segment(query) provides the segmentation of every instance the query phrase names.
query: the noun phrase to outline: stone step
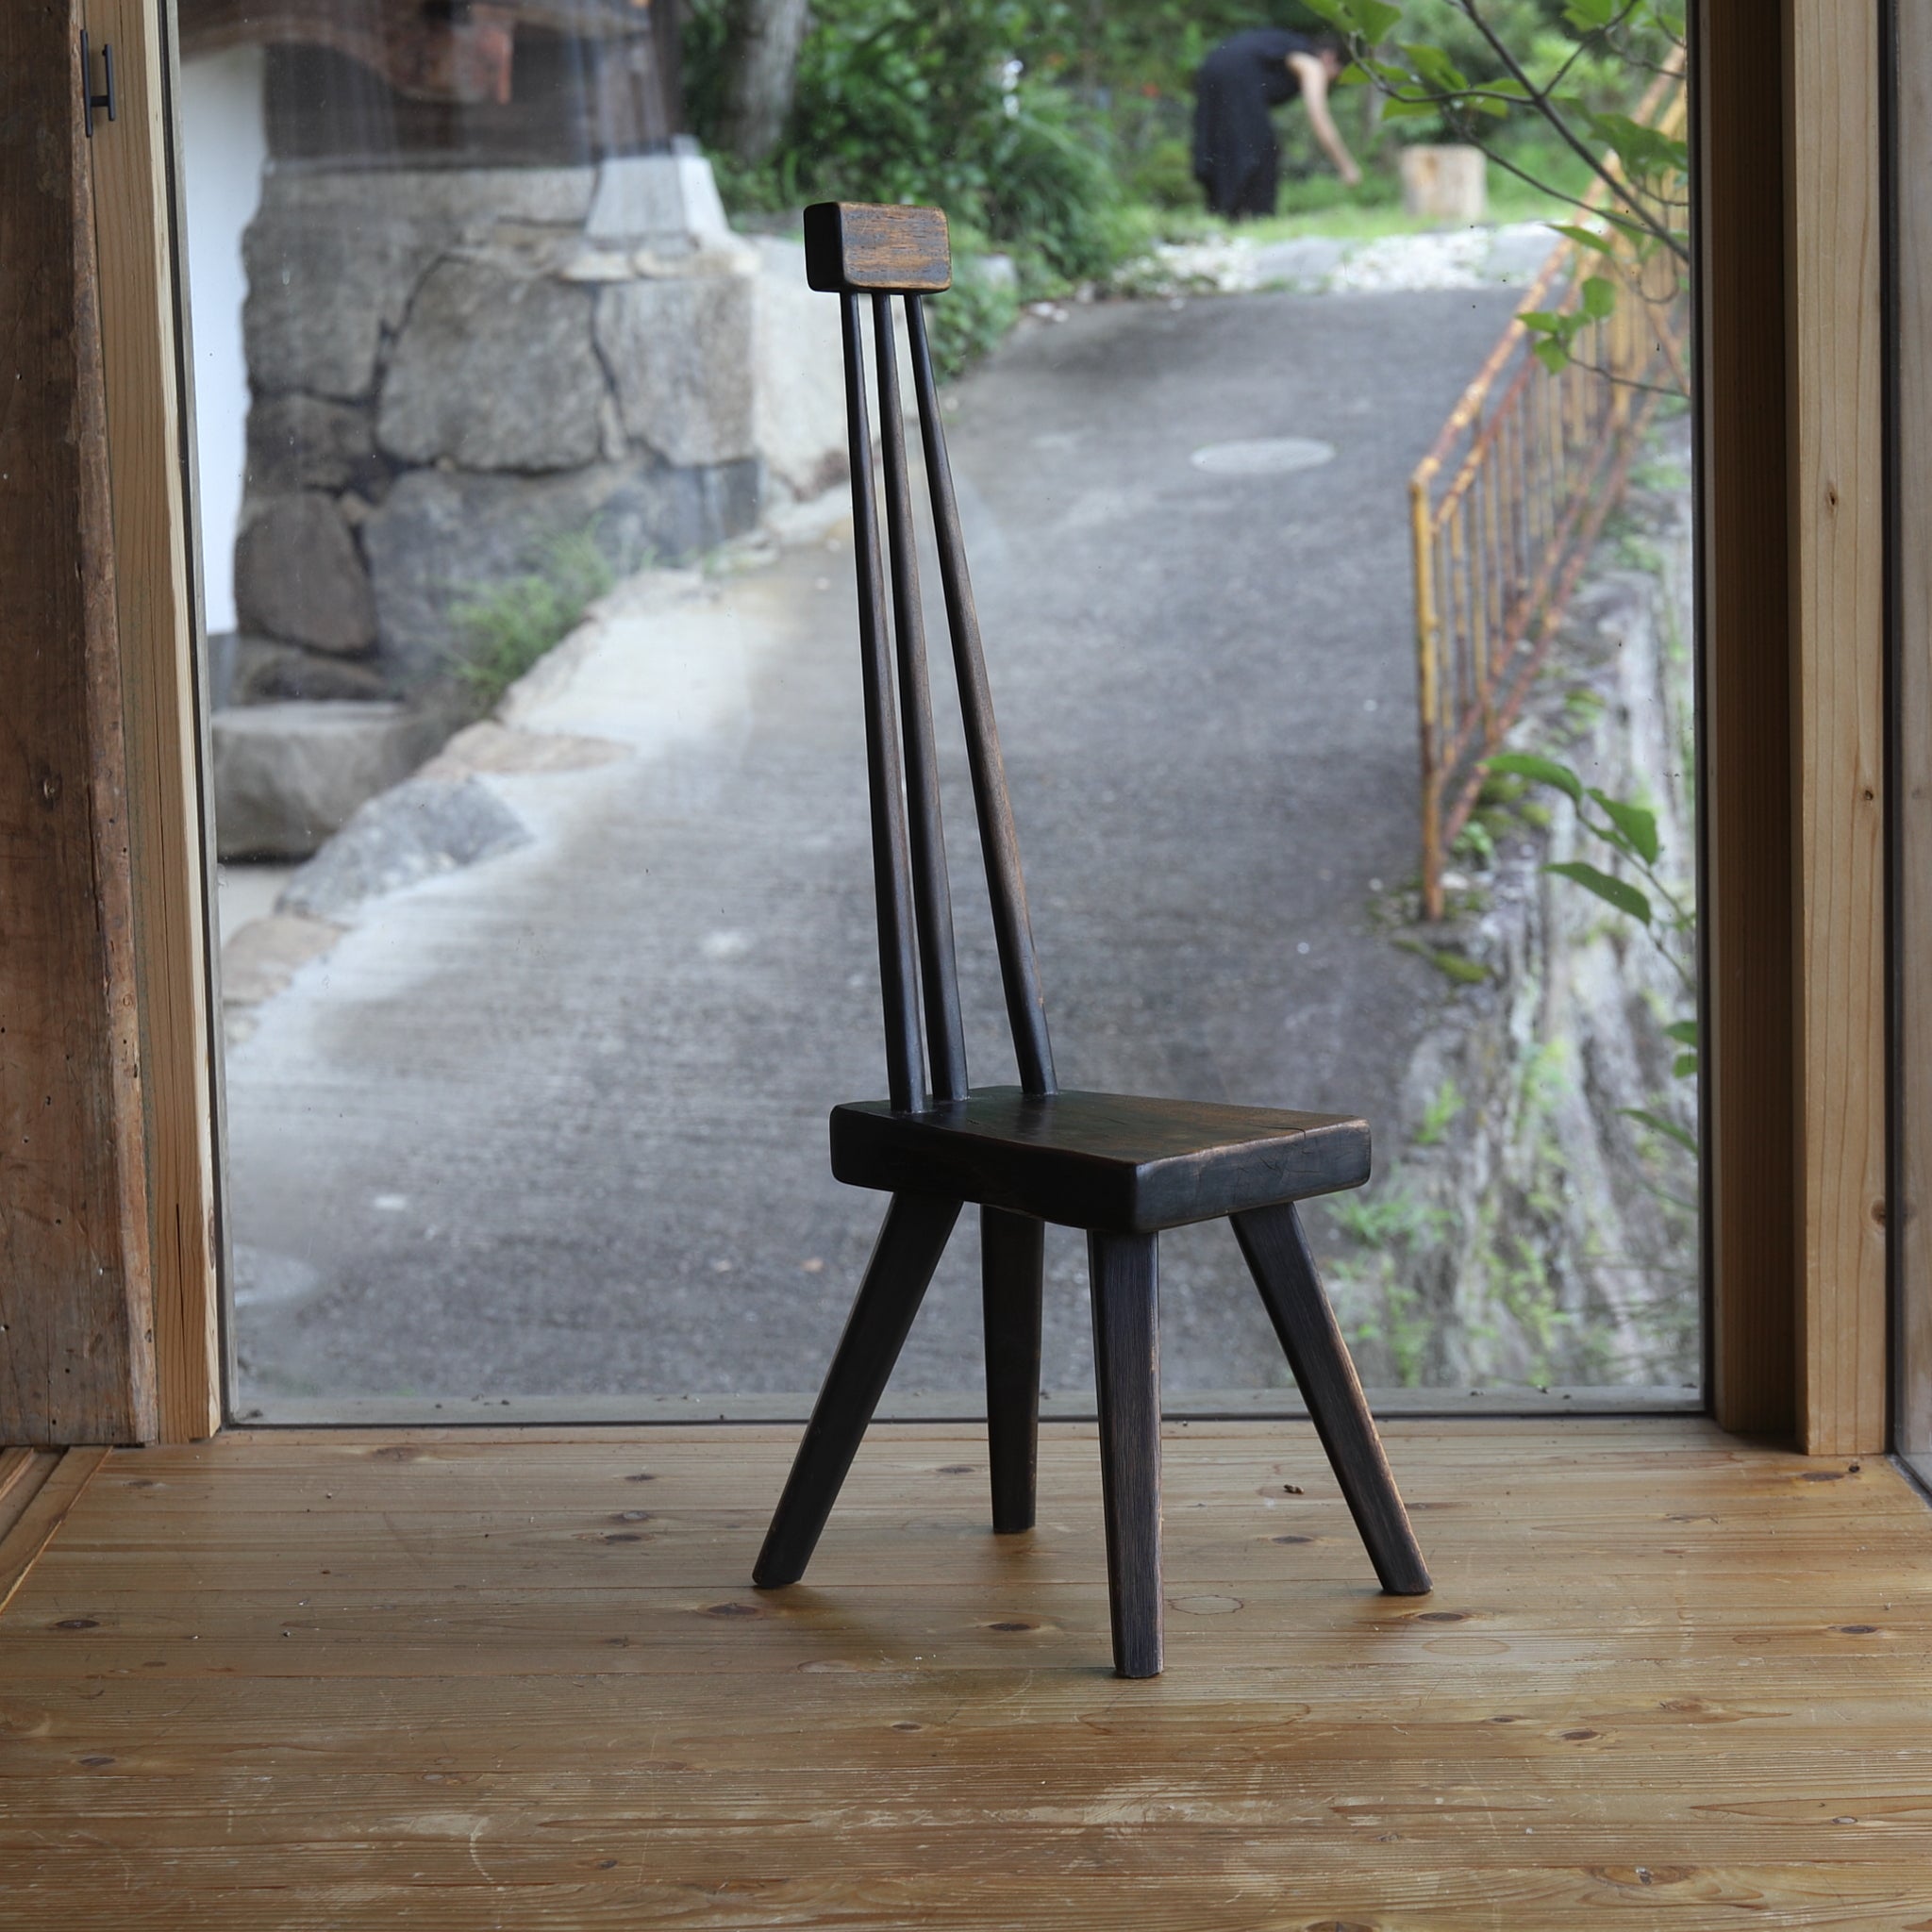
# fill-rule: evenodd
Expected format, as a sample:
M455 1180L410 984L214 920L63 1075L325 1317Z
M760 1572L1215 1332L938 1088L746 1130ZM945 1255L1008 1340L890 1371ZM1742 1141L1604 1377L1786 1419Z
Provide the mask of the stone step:
M436 749L447 728L421 709L391 701L291 701L217 710L211 719L213 799L218 854L223 858L299 858L310 855L368 799L400 782Z

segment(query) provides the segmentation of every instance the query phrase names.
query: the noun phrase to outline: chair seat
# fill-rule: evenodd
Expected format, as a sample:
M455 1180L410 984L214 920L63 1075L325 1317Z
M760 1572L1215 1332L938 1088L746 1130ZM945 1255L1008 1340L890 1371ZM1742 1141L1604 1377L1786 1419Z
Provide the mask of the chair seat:
M1365 1121L1354 1117L1086 1091L1030 1097L1017 1087L976 1089L963 1101L917 1112L895 1113L887 1102L848 1103L833 1108L830 1130L832 1173L841 1182L891 1192L936 1195L1018 1211L1052 1223L1108 1232L1144 1234L1360 1186L1370 1175L1370 1132Z

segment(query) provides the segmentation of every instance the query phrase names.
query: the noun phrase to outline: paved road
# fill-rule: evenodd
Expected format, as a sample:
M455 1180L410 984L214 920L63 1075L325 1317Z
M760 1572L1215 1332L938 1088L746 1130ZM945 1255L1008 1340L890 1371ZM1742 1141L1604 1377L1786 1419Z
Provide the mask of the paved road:
M377 903L338 948L266 1006L226 1069L243 1394L789 1392L815 1387L867 1252L880 1205L826 1176L825 1107L881 1089L848 546L834 537L719 591L690 634L675 732L636 728L652 693L589 683L533 718L547 730L608 731L646 750L586 774L490 780L539 833L524 849ZM1414 722L1403 479L1505 319L1512 295L1492 291L1352 297L1261 296L1095 307L1024 332L958 391L952 425L1062 1076L1066 1083L1383 1113L1439 981L1368 929L1369 884L1414 870ZM1224 1227L1172 1236L1164 1247L1164 1374L1174 1391L1278 1385L1284 1369ZM895 1391L972 1389L979 1377L974 1240L964 1224L903 1361ZM955 874L976 1078L1011 1077L957 763ZM1046 1381L1067 1391L1091 1388L1078 1238L1051 1238ZM1226 439L1288 436L1333 443L1326 467L1256 478L1205 472L1190 453Z

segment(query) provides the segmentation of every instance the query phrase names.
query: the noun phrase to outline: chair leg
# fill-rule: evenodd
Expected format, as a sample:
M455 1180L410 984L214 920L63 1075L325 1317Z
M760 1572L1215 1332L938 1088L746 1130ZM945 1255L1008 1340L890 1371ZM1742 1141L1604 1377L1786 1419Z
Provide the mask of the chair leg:
M1113 1652L1117 1675L1130 1679L1157 1675L1162 1669L1162 1605L1160 1490L1160 1423L1158 1318L1158 1236L1089 1232L1089 1251Z
M992 1517L995 1534L1014 1534L1031 1529L1035 1524L1044 1238L1044 1225L1033 1217L990 1207L981 1207L982 1283Z
M961 1209L958 1201L908 1195L894 1196L754 1570L752 1582L760 1589L781 1588L802 1576L902 1348L921 1301Z
M1232 1216L1234 1230L1385 1592L1403 1595L1428 1594L1430 1579L1333 1310L1321 1283L1295 1207L1286 1204Z

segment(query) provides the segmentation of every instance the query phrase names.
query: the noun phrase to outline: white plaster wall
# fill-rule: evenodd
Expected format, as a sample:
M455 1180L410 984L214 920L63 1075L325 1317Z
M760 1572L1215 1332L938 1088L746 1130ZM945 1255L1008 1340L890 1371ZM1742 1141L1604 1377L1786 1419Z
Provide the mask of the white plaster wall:
M241 241L258 206L267 155L262 49L242 48L186 60L181 71L179 119L189 288L193 345L197 450L206 612L210 634L235 629L234 553L242 499L249 389L242 323L246 286Z

